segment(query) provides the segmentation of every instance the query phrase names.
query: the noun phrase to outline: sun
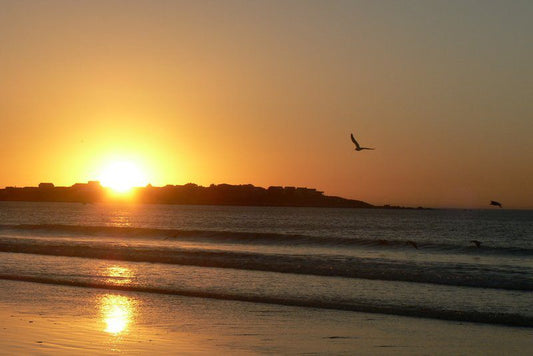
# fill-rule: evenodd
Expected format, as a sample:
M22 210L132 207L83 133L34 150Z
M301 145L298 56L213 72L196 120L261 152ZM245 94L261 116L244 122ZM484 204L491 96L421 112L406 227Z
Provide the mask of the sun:
M110 188L114 191L120 193L125 193L129 191L134 187L146 186L148 182L145 174L135 163L128 161L115 161L110 163L103 168L98 178L102 186Z

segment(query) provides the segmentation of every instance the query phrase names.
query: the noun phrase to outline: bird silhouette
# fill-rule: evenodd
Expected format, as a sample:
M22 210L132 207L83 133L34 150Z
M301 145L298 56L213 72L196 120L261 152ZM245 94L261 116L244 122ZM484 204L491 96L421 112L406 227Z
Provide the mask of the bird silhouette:
M374 150L374 148L365 147L361 147L354 137L352 133L351 135L351 139L353 143L354 143L356 147L355 148L356 151L367 150Z
M502 204L496 201L491 201L489 205L496 206L500 206L498 207L502 208Z
M418 249L418 245L416 244L417 243L411 240L409 240L405 242L407 243L405 244L413 246L414 248Z
M470 242L475 244L477 248L480 248L481 244L481 242L477 240L471 240Z

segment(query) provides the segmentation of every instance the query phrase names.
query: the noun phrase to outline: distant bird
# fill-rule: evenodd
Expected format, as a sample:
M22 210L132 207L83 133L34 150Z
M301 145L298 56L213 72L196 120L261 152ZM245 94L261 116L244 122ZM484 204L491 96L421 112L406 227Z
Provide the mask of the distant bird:
M491 201L489 205L494 206L500 206L498 207L502 208L502 204L496 201Z
M480 248L481 244L481 242L477 240L471 240L470 242L475 244L477 248Z
M411 240L410 240L405 243L408 245L410 245L417 249L418 249L418 245L416 244L417 243Z
M356 147L355 148L356 151L367 150L374 150L374 148L362 147L359 144L354 137L352 133L351 135L351 139L353 143L354 143Z

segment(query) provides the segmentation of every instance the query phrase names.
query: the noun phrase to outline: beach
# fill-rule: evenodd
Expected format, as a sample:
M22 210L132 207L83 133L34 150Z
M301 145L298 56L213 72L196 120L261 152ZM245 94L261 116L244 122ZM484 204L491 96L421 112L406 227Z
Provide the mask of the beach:
M0 0L0 137L2 157L0 189L0 355L184 354L219 355L533 355L533 164L533 102L531 98L533 71L533 1L280 1L56 0L36 1Z
M335 209L107 204L40 203L2 202L0 220L0 274L1 354L298 354L527 354L533 347L533 310L530 302L533 285L532 211L496 211ZM484 241L480 248L468 242L473 239Z
M280 1L56 0L36 1L0 0L0 137L2 157L0 189L0 355L256 355L533 355L533 164L533 102L531 98L533 71L533 1Z
M533 331L529 328L522 328L364 313L282 306L268 304L226 301L198 298L115 291L2 280L0 284L0 311L3 322L0 332L1 354L95 354L347 354L493 354L527 354L533 347Z

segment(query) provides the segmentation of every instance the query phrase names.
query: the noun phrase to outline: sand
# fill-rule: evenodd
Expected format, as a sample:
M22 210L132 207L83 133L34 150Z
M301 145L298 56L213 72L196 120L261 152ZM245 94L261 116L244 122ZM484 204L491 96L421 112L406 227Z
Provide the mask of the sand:
M109 291L105 290L0 280L0 354L84 355L89 354L297 354L446 354L526 354L533 349L533 329L393 316L387 315L304 308L143 293Z

